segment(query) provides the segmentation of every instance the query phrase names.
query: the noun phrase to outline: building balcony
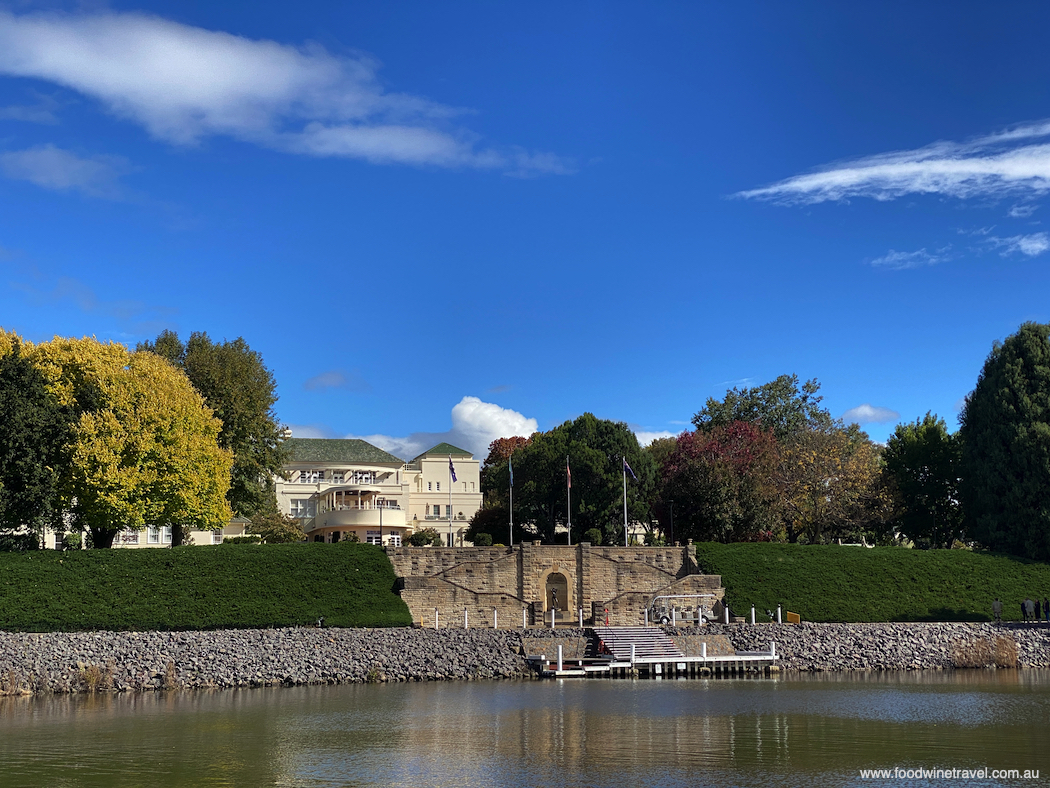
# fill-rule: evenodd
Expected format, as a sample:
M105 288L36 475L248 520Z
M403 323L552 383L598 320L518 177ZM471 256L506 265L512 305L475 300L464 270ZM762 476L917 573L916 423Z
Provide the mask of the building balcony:
M308 530L315 530L319 528L362 527L379 528L382 517L382 528L406 528L406 519L404 510L386 507L374 508L364 508L348 507L346 508L333 508L332 510L320 513L311 522Z

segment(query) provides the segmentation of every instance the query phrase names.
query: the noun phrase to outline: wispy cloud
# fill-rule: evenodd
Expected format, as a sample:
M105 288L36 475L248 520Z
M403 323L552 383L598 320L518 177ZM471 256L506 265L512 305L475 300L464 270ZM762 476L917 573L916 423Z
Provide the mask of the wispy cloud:
M345 436L361 438L403 459L411 459L440 442L447 442L472 452L476 458L482 460L487 456L491 442L500 437L528 436L538 430L538 422L517 412L471 396L465 396L451 411L452 429L442 432L418 432L402 437L379 434Z
M33 91L32 92L36 99L36 103L27 105L12 105L0 108L0 120L12 120L42 124L53 125L58 123L57 111L60 106L60 102L52 96Z
M1015 253L1020 253L1030 257L1038 256L1050 249L1050 236L1046 231L1025 235L1019 235L1003 238L991 236L986 239L987 243L1000 250L1000 254L1005 257Z
M1009 216L1015 218L1028 218L1034 214L1038 207L1037 205L1029 204L1019 204L1011 207L1008 213Z
M998 198L1018 194L1041 196L1050 190L1050 144L1045 141L1050 135L1050 121L1042 121L980 138L967 143L939 142L919 149L893 152L830 164L814 172L795 176L765 187L740 192L735 196L793 204L843 200L853 197L868 197L878 200L890 200L909 194L938 194L957 198L986 197Z
M131 299L106 300L98 297L94 289L81 280L70 277L59 277L51 281L31 268L30 273L36 273L36 282L17 281L10 284L11 289L25 294L30 302L37 305L71 304L84 313L105 315L115 319L129 332L125 336L135 338L150 336L165 328L170 328L172 319L176 312L173 308L149 304L143 301Z
M338 369L324 372L311 378L304 382L303 388L308 391L315 391L331 389L339 389L361 393L370 391L371 387L357 369L349 371Z
M18 151L0 152L0 171L9 178L27 181L43 188L59 191L76 191L88 196L110 199L119 199L123 194L117 179L133 170L125 158L113 156L98 156L83 158L69 151L48 144Z
M841 417L843 421L847 423L867 424L871 423L878 424L893 422L899 420L900 415L897 411L887 408L866 403L847 410Z
M193 27L143 13L39 14L17 15L0 11L0 73L49 81L97 99L115 115L141 124L156 138L177 145L191 145L216 134L292 153L360 159L373 163L497 169L514 176L573 172L573 162L554 154L480 145L479 136L452 121L466 112L409 94L385 92L377 77L379 63L365 55L337 56L314 44L298 47Z
M949 259L946 253L950 250L950 246L931 253L924 248L913 252L899 252L891 249L886 255L873 259L870 263L872 267L894 270L901 270L935 265Z

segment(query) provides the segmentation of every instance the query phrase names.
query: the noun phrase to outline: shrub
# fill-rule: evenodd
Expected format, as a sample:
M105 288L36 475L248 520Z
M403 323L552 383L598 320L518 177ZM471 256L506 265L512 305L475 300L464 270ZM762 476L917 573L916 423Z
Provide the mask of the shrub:
M28 550L38 550L40 546L38 537L33 534L22 534L0 533L0 552L22 552Z
M483 547L492 546L493 542L491 534L481 533L475 536L474 541L475 546Z
M244 535L242 536L238 536L228 537L223 540L221 544L226 545L249 544L259 544L263 541L260 535Z
M63 540L63 550L78 550L82 548L83 540L82 534L77 532L72 532L64 535Z
M437 546L442 546L444 542L440 534L434 528L424 528L412 534L406 538L410 545L418 547L428 546L432 545Z
M597 546L603 544L603 535L601 530L597 528L590 528L583 533L583 540Z

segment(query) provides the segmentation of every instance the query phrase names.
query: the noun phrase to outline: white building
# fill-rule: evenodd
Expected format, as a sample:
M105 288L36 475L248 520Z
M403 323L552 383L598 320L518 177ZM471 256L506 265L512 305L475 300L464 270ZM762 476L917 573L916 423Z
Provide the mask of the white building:
M462 545L469 520L481 506L480 465L470 453L446 443L439 444L408 463L360 439L289 438L282 443L289 453L283 478L276 479L277 504L283 512L299 520L309 541L336 542L355 534L360 542L400 546L408 535L423 528L435 528L448 544Z

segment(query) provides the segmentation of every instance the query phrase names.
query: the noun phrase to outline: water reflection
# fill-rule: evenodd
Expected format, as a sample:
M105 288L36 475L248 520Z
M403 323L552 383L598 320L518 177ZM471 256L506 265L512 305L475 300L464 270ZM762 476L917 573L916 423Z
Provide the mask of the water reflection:
M593 785L710 785L855 784L861 768L931 767L1040 769L1050 775L1050 758L1041 743L1050 720L1050 675L1033 671L833 675L760 680L496 682L327 687L198 693L0 699L0 783L7 785L130 786L243 785L314 786Z

